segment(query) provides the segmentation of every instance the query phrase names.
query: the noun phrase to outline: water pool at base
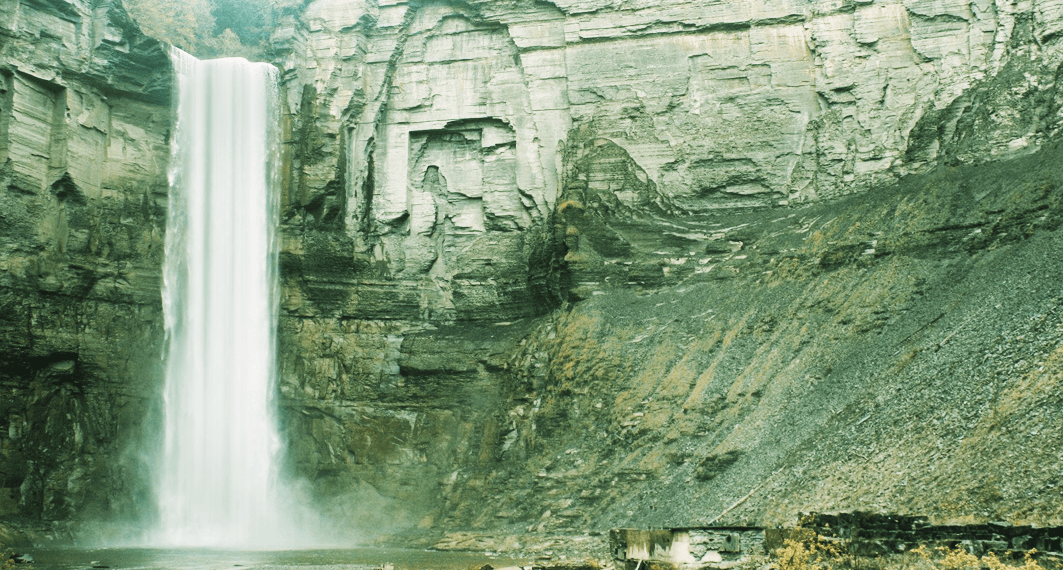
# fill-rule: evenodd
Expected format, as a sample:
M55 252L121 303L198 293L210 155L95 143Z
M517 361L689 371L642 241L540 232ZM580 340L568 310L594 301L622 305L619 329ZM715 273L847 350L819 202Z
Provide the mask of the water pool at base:
M528 560L494 557L481 553L372 548L344 550L254 551L242 551L199 549L31 549L26 552L34 557L35 564L25 567L37 570L83 570L93 568L103 568L135 570L170 570L295 569L324 569L377 570L390 567L396 570L466 570L482 568L486 563L495 569L530 564Z

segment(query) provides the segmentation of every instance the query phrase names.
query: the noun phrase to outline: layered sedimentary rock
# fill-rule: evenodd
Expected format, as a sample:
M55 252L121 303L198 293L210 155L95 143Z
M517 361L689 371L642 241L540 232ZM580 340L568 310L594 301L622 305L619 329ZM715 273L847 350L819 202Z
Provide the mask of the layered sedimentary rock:
M395 1L342 3L315 0L274 36L293 86L318 93L309 112L333 140L317 148L334 153L325 166L306 170L301 199L308 202L331 181L347 175L347 194L360 197L346 209L348 221L368 219L384 223L406 209L394 193L406 193L410 132L444 129L449 121L489 118L505 121L515 132L520 189L537 202L553 202L566 173L559 163L559 150L582 151L573 139L610 141L627 151L663 198L689 211L801 201L847 194L916 169L939 156L938 147L954 125L941 117L942 132L933 137L915 125L924 117L965 105L968 88L1011 67L1021 66L1026 75L1007 79L1013 104L1051 85L1058 62L1056 43L1062 10L1055 2L690 2L557 2L551 3L471 2L460 7ZM1059 116L1022 117L1018 108L1014 117L999 116L982 128L986 156L1002 156L1035 145L1058 126ZM357 186L366 178L375 182L376 194L367 198ZM371 156L375 161L374 177L365 172Z
M10 0L0 4L0 371L0 423L0 517L36 521L125 517L151 512L150 495L144 487L147 475L138 445L159 394L162 318L159 288L166 209L170 82L167 48L139 33L119 6L107 2Z
M976 334L923 367L908 364L944 338L918 340L951 312L950 342L965 323L989 322L975 307L1008 289L992 277L1030 264L1057 239L1058 149L1038 150L1057 139L1062 118L1059 94L1063 5L1057 2L685 2L593 1L347 2L316 0L292 10L272 38L288 90L289 162L285 225L281 382L293 471L309 480L330 508L353 519L373 512L365 526L465 526L545 531L631 524L685 526L728 513L758 522L790 520L796 511L824 508L924 509L947 515L1055 517L1051 501L1022 506L1021 489L1002 484L975 500L955 499L974 456L1006 446L978 421L1023 422L995 396L1008 389L1004 370L1046 364L1059 340L1046 331L1038 347L1022 347L1026 320L1047 319L1046 290L1058 267L1039 265L1038 289L1017 296L999 338ZM902 443L927 401L941 407L943 427L912 446ZM1048 485L1022 461L999 466L1002 479ZM972 357L1025 353L1015 361L969 368ZM889 473L872 466L897 455L914 458ZM948 403L949 386L967 386L966 404ZM997 170L940 169L1015 160ZM938 168L936 177L898 180Z
M796 511L877 509L969 518L1058 521L1060 331L1058 290L1061 207L1060 78L1063 5L1058 1L646 2L635 0L418 2L317 0L289 6L272 40L286 90L279 387L289 469L326 513L368 533L412 528L566 532L630 525L680 527L711 522L791 522ZM142 455L161 385L159 281L169 149L169 65L161 46L140 36L112 5L87 2L7 0L0 32L0 177L0 326L4 387L0 514L57 520L144 512Z

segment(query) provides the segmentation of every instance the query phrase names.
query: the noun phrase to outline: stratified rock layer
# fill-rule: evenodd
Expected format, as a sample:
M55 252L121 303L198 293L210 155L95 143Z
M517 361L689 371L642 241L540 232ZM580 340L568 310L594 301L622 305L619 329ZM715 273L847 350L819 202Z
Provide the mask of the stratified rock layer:
M981 125L978 146L967 160L1010 155L1036 146L1060 127L1059 109L1032 101L1053 88L1063 7L1057 2L762 2L548 2L476 1L463 4L315 0L273 35L290 83L303 98L291 101L305 128L311 121L321 132L301 169L295 202L306 207L335 180L346 186L334 202L347 205L344 214L351 231L364 222L400 227L406 214L419 232L425 200L407 186L421 186L427 164L417 164L418 136L455 128L455 121L499 121L514 149L516 172L510 175L525 202L523 209L503 188L486 188L485 214L521 228L555 202L566 174L558 153L583 148L572 140L612 142L625 150L663 198L690 211L808 201L862 190L925 166L953 136L957 107L972 107L965 93L978 83L1021 67L1020 75L1005 78L1011 108ZM459 184L484 175L452 156L452 164L436 165ZM587 182L609 188L622 203L645 200L628 189L600 179ZM931 115L935 134L915 125ZM498 184L513 186L509 179L487 175Z
M145 462L138 445L151 430L150 411L158 405L162 319L159 288L166 210L170 81L170 66L165 46L140 34L119 6L99 2L54 0L46 2L0 2L0 347L0 419L0 517L37 521L127 518L152 512Z
M522 533L730 522L791 522L799 510L887 510L966 518L1058 522L1060 322L1061 110L1063 3L1054 0L771 2L597 0L432 2L314 0L288 7L272 39L286 88L279 387L289 467L324 512L365 533L464 528ZM169 66L162 46L139 35L114 5L84 2L0 0L0 288L1 404L0 514L52 521L149 513L141 450L150 444L160 385L161 315L159 296L169 131Z
M1046 404L1003 396L1018 376L1051 372L1059 334L1038 328L1036 345L1025 344L1029 322L1048 322L1059 267L1045 257L1057 239L1063 5L1058 2L741 2L602 0L423 2L314 0L290 11L272 38L288 90L289 166L286 196L281 381L293 473L308 479L326 508L370 532L404 527L571 531L609 527L701 524L722 514L755 522L791 521L798 510L883 509L950 516L1055 518L1058 496L1036 460L994 461L999 482L967 497L979 457L1003 457L1055 428L1048 418L1015 440L1000 436L998 423L1027 421L1012 412ZM999 276L1024 271L1039 277L1017 293Z

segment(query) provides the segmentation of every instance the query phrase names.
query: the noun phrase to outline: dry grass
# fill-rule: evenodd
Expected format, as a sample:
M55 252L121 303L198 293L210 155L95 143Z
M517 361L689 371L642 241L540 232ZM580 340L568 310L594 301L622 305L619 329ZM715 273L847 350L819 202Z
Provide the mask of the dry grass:
M1036 551L1025 552L1021 563L1001 559L992 552L979 557L961 548L940 547L932 549L922 546L903 554L879 557L865 557L849 554L843 543L828 542L819 537L806 540L787 540L784 547L776 550L774 554L777 562L777 570L992 570L1058 570L1059 564L1042 565L1036 558Z
M569 199L564 201L557 206L557 212L562 214L566 212L566 210L573 209L581 212L585 209L582 203L576 200Z
M838 562L842 559L842 555L838 548L832 544L826 543L817 538L802 541L787 539L783 548L778 549L774 552L778 562L778 570L826 570L833 569Z
M952 548L940 547L932 551L923 545L900 558L917 562L904 567L926 568L932 570L1048 570L1035 559L1036 551L1032 551L1025 553L1022 564L1018 565L999 559L993 552L980 557L970 553L960 548Z

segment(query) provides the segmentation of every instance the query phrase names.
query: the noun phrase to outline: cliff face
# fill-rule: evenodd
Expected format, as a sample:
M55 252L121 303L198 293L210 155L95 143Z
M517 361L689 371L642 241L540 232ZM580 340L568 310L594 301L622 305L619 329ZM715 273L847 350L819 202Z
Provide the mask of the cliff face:
M559 165L563 153L587 154L586 144L602 138L619 146L636 162L645 190L612 188L621 205L657 201L688 211L801 202L851 193L916 170L941 156L940 146L954 136L958 114L975 103L964 94L981 81L998 76L1011 64L1027 75L1006 78L1013 104L1050 86L1059 61L1055 46L1063 10L1057 2L683 2L645 3L614 0L528 3L488 1L446 5L429 2L336 2L313 1L274 36L290 84L313 109L292 101L331 140L304 141L320 150L306 166L296 200L309 205L331 180L345 183L350 197L343 215L352 232L361 222L392 223L407 210L406 183L422 187L424 167L419 133L454 130L453 121L496 120L508 126L515 149L516 185L534 204L553 203L578 155ZM1013 116L999 116L979 127L981 143L962 158L1002 156L1039 145L1060 117L1026 118L1019 104ZM498 217L511 218L513 209L497 205ZM620 180L597 180L599 188ZM362 185L371 180L372 196Z
M289 14L273 37L287 90L291 134L284 228L281 384L291 465L333 512L373 530L410 525L547 530L706 523L748 494L727 520L788 521L800 510L853 508L924 512L942 516L1055 518L1058 491L1041 465L1056 462L1007 454L1017 448L1052 449L1042 440L1058 421L1030 410L1048 406L1058 346L1052 288L1060 267L1046 257L1058 239L1060 92L1063 4L1057 1L643 2L632 0L419 2L314 0ZM990 460L997 482L970 481ZM1028 383L1044 397L1019 395Z
M0 517L34 521L123 519L151 512L150 495L144 487L146 474L138 446L159 396L162 315L159 291L166 211L170 81L167 47L138 33L119 6L107 2L6 0L0 4L0 391L0 419Z
M279 385L289 467L323 511L368 534L406 529L474 528L526 533L725 522L789 522L801 510L862 509L924 513L946 518L1058 520L1061 346L1058 249L1061 244L1063 1L644 2L636 0L422 2L314 0L291 7L272 37L286 96ZM169 64L163 46L138 34L118 7L107 2L0 0L0 389L0 418L0 517L55 521L150 515L143 450L151 447L161 384L162 315L159 300L171 121Z

